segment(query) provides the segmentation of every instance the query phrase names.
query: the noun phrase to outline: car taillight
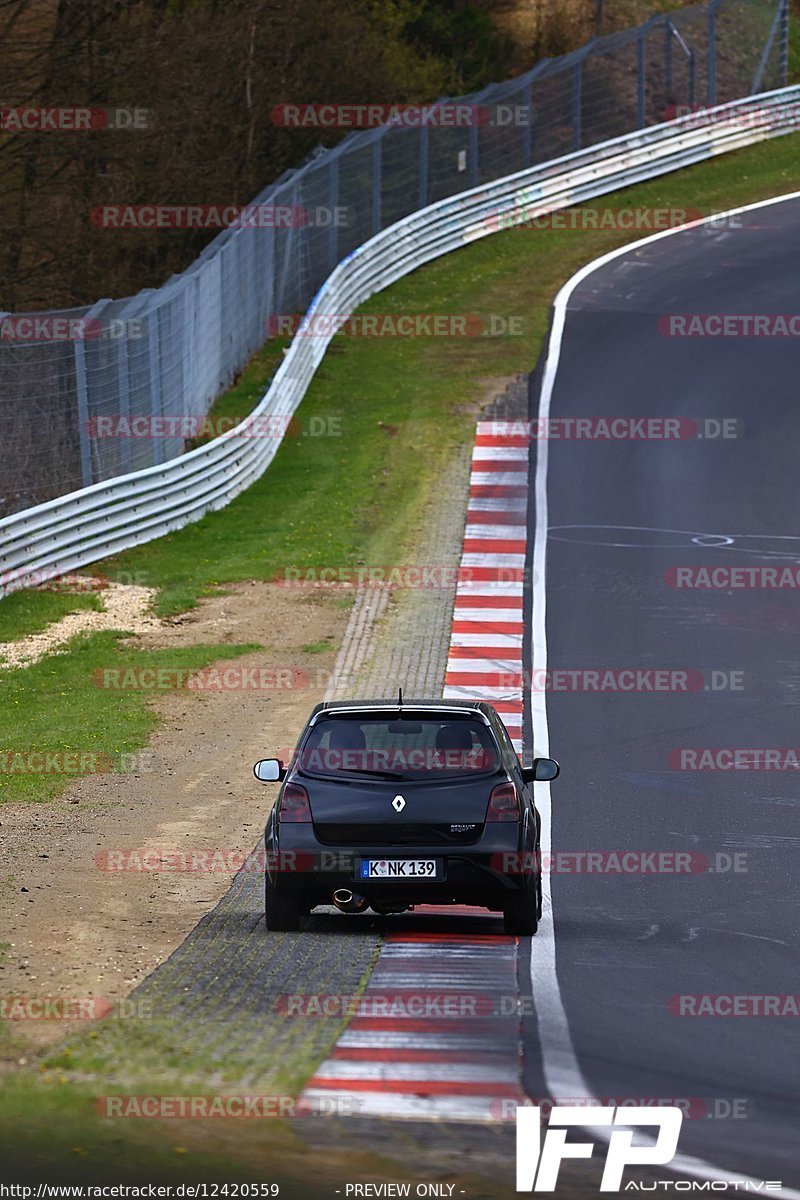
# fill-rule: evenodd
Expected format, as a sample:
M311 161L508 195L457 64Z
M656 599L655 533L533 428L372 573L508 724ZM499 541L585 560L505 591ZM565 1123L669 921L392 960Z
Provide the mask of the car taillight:
M308 794L304 787L297 784L289 783L284 787L280 804L279 817L282 822L311 823L312 817Z
M512 783L503 783L495 787L491 793L486 818L487 822L498 822L519 821L519 804L515 788Z

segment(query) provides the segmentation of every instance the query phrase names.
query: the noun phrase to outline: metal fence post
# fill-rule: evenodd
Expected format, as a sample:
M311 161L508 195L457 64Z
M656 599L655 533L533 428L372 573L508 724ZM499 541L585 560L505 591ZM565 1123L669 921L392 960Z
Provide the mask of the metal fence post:
M158 304L153 303L146 314L148 343L148 367L151 398L151 412L154 428L163 414L163 400L161 384L160 353L160 330ZM164 437L159 436L152 440L153 465L161 465L164 460Z
M523 107L526 114L526 121L523 127L523 168L532 166L533 142L533 117L532 94L532 83L529 79L524 91L524 102Z
M479 179L478 163L479 157L478 125L476 117L476 109L473 105L471 123L469 128L468 151L468 164L469 186L474 187L478 185Z
M573 68L572 93L572 149L578 151L581 147L581 123L582 101L582 72L583 62L580 58Z
M130 428L130 383L127 338L123 336L118 339L117 346L118 388L119 412ZM130 436L125 436L120 439L121 456L124 473L131 470L131 451Z
M780 81L783 86L787 86L789 71L788 66L789 44L789 0L779 0L780 22L780 40L779 63Z
M717 4L713 2L708 7L708 29L707 33L708 41L708 71L707 100L710 107L717 103L717 33L716 28Z
M372 147L372 235L377 234L381 228L381 176L382 168L381 137L379 133L374 137Z
M768 38L764 46L756 72L750 87L751 94L756 94L762 90L764 75L777 36L779 45L779 69L780 73L788 72L788 0L779 0Z
M76 383L76 394L82 482L85 488L94 483L91 459L91 448L88 427L90 417L89 406L88 378L86 368L85 338L77 338L74 343L74 348ZM88 309L83 318L84 327L88 327L90 321L96 321L98 312L110 302L107 297L98 301Z
M430 202L520 165L523 170L553 154L586 149L601 132L605 139L624 129L640 131L659 114L662 54L664 103L681 108L732 101L788 81L790 0L760 0L760 10L770 30L736 31L739 0L708 0L673 17L662 14L637 27L597 39L556 60L544 60L525 75L462 99L475 112L480 100L518 100L518 120L528 119L522 131L503 122L461 130L455 143L424 122L415 132L384 129L355 133L333 150L323 150L276 180L255 202L268 205L291 198L295 211L302 195L327 197L333 210L328 229L266 228L253 235L221 236L191 266L159 288L159 301L140 305L154 326L148 346L108 341L99 349L79 342L62 349L59 366L76 398L79 430L70 429L72 455L77 459L79 438L84 483L118 468L117 454L87 438L87 421L115 407L166 415L205 412L263 337L263 312L276 316L306 306L321 281L345 251L377 234L402 211L428 207ZM10 390L0 382L0 400L15 403L17 388L30 390L47 348L32 348ZM344 199L343 221L353 223L339 235L335 214ZM114 303L128 317L135 311L134 297ZM124 443L119 453L139 459L138 443ZM169 456L169 443L155 443L154 454ZM582 122L584 96L587 104L586 135ZM383 156L382 137L392 137ZM86 312L109 305L103 299ZM387 206L383 212L385 165Z
M419 135L419 153L418 176L419 181L418 192L418 207L423 208L428 206L428 171L429 149L429 132L427 123L423 123L420 128Z
M330 162L329 191L331 214L331 221L329 229L328 246L328 273L332 271L338 260L338 216L337 212L339 197L339 155L334 155Z

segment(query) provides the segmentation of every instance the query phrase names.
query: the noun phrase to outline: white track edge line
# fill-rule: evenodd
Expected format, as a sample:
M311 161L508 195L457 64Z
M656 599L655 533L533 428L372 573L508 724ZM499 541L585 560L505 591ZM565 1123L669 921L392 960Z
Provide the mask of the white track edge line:
M579 1066L557 977L552 899L549 872L542 879L543 917L531 956L531 977L545 1080L552 1097L582 1095L597 1103ZM616 258L668 236L714 221L782 202L800 199L798 191L721 212L684 226L668 229L621 246L585 265L563 285L555 298L553 320L540 393L539 418L549 418L552 395L559 363L567 306L574 290L589 275ZM536 515L533 560L534 570L532 627L533 669L547 669L546 613L547 473L549 446L546 438L537 443L535 486ZM683 1173L705 1180L748 1180L747 1176L731 1172L692 1156L677 1155L668 1166L671 1172ZM538 756L549 755L549 734L545 692L531 696L533 740ZM551 803L549 783L540 785L542 826L541 853L551 853ZM787 1200L800 1200L800 1191L784 1187L776 1194ZM597 1140L609 1141L608 1128L588 1126Z

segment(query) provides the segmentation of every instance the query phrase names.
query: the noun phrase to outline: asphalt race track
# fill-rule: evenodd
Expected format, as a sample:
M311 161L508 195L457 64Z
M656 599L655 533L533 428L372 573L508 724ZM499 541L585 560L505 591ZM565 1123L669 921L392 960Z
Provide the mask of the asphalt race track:
M644 692L556 690L569 684L550 682L546 702L551 752L562 762L563 778L551 789L554 851L682 851L700 855L691 874L618 874L556 869L551 873L558 980L577 1062L594 1095L603 1099L692 1098L693 1119L683 1122L679 1151L733 1172L797 1187L800 1181L797 1115L800 1050L796 1016L680 1016L680 995L759 996L792 993L798 980L798 777L785 770L681 770L680 748L796 748L800 699L800 613L796 588L675 588L675 567L791 566L800 563L800 343L796 337L667 336L664 314L797 314L800 283L800 201L795 199L744 213L727 227L704 226L635 247L587 275L569 298L549 417L643 416L694 419L699 434L719 432L705 420L729 420L736 436L614 441L551 437L548 442L547 641L550 671L635 668L688 671L688 690ZM535 1097L549 1092L535 1030L526 1032L524 1088ZM740 1120L713 1116L737 1100ZM533 984L536 997L539 938L533 940ZM539 413L540 387L531 394L531 418ZM531 529L537 520L531 484Z
M308 1145L371 1146L389 1159L436 1171L470 1169L514 1194L514 1107L523 1093L534 1100L677 1103L687 1109L678 1151L709 1166L703 1180L728 1173L800 1187L797 1123L798 1020L789 1016L679 1016L698 996L761 998L791 994L798 978L795 861L799 844L796 776L783 770L681 770L680 749L787 748L800 745L800 618L796 588L678 588L678 568L800 565L800 405L800 344L796 337L667 337L665 314L790 314L796 311L800 261L800 200L752 210L727 228L702 227L634 246L583 277L567 304L560 355L531 378L530 419L537 419L546 377L551 418L678 418L684 438L619 440L554 436L525 447L486 448L476 444L462 562L481 568L480 581L457 596L446 684L499 702L519 737L520 685L503 699L493 673L531 672L522 729L526 762L545 707L550 752L562 762L562 776L552 788L552 848L556 858L539 935L512 945L495 914L423 910L390 919L317 911L300 934L265 933L261 871L243 870L221 902L136 993L153 1002L152 1043L187 1048L268 1091L276 1065L301 1051L317 1064L305 1095L356 1098L360 1115L307 1123ZM336 1036L327 1022L286 1013L286 995L352 994L374 963L366 997L398 989L498 995L486 1022L449 1023L355 1018ZM657 865L690 864L690 872L575 869L575 854L646 852ZM673 691L593 690L587 671L663 671ZM547 667L583 682L583 690L542 690L530 651L546 613ZM595 1196L603 1155L597 1150L591 1163L564 1163L558 1194ZM489 481L475 482L490 451L506 460ZM688 1176L677 1164L649 1172L648 1180ZM509 568L533 584L510 595ZM488 617L475 596L499 587ZM476 679L451 675L466 653ZM519 516L529 496L527 538ZM538 504L545 464L547 505ZM546 574L534 569L546 549Z

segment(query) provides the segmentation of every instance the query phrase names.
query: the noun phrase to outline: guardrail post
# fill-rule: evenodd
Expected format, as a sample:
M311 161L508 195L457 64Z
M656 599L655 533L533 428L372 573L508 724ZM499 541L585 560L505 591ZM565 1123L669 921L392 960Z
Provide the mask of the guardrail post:
M380 135L376 135L373 140L372 147L372 232L374 236L381 230L381 176L382 168L381 139Z
M581 125L582 103L582 72L583 62L580 58L573 68L572 93L572 149L578 151L581 147Z
M84 487L89 487L94 483L91 459L91 446L88 432L89 412L88 381L86 367L86 358L85 339L77 338L74 343L75 372L76 376L76 394L82 483ZM104 297L89 308L83 318L85 327L92 321L96 320L100 310L110 301Z
M645 94L645 48L644 35L640 31L637 42L637 128L643 128L646 123Z

